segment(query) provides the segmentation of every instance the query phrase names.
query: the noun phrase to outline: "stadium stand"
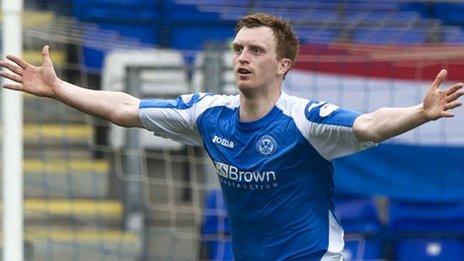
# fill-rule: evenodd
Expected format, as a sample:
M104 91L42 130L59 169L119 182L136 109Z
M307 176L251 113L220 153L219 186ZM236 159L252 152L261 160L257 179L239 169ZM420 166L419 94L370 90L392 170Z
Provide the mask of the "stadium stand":
M345 231L348 235L346 238L344 254L344 260L376 260L384 258L384 226L381 224L374 199L339 195L335 202L335 210ZM204 255L213 260L233 260L233 255L231 251L230 232L229 223L227 219L226 212L222 196L219 190L210 190L205 200L203 221L202 228L203 247Z
M233 256L230 235L230 225L228 220L223 198L221 193L218 189L213 189L208 192L205 200L204 209L205 207L202 227L201 231L202 235L202 249L203 257L205 257L209 260L233 260Z
M237 90L235 86L233 70L232 69L232 52L225 51L218 53L222 62L223 69L220 78L223 86L221 91L227 94L236 94ZM195 68L192 80L192 88L202 88L196 90L204 92L210 91L205 88L207 85L207 78L204 72L204 66L206 66L207 60L212 58L210 57L205 57L205 53L201 52L196 55L195 64Z
M98 23L101 28L115 30L125 36L134 37L147 44L184 50L200 50L204 48L206 42L227 40L232 38L234 22L239 17L255 10L265 11L286 17L295 24L303 43L328 43L336 41L359 41L364 43L381 44L419 44L444 40L448 42L463 40L454 36L450 30L442 29L442 25L434 19L439 18L435 9L446 8L439 4L434 5L435 11L425 17L424 13L427 8L424 4L410 4L399 1L311 1L311 3L296 0L288 1L284 5L276 1L148 1L148 6L142 1L131 1L75 0L74 13L80 21ZM101 68L103 56L102 50L95 50L90 46L84 49L87 67L97 69ZM440 35L442 31L443 37L439 39L434 35ZM137 16L136 21L132 18ZM447 19L442 20L447 23Z
M66 260L73 256L77 259L97 260L107 258L132 258L139 249L137 234L122 229L124 212L123 203L109 192L114 189L111 183L112 165L108 158L95 158L94 152L97 146L94 141L94 122L90 117L55 101L47 100L29 95L24 95L24 178L26 259L39 260ZM105 48L111 48L138 45L134 39L124 39L114 31L96 30L95 25L80 23L70 17L63 17L48 11L35 11L27 10L24 14L23 22L24 28L24 58L34 64L40 64L42 60L41 47L44 43L52 46L52 56L56 70L66 78L69 71L74 83L85 84L87 77L80 69L86 68L70 62L69 45L81 45L85 43L95 48L101 49L106 39ZM93 33L84 35L86 29ZM63 1L56 6L66 5Z
M135 60L137 65L179 67L170 73L155 73L141 76L149 85L142 95L170 97L192 91L204 91L205 46L212 41L227 43L233 36L233 28L237 18L253 11L264 11L287 17L295 26L306 54L315 53L334 43L349 43L335 52L345 52L352 49L351 43L379 45L425 45L429 43L464 43L461 14L462 4L410 3L403 1L271 1L167 0L163 1L127 0L76 0L72 1L39 1L29 8L52 10L56 12L27 13L25 17L26 51L24 57L35 64L41 62L40 45L52 42L55 65L59 71L69 70L79 84L88 84L87 72L102 73L102 88L108 90L122 90L125 78L123 70ZM121 160L95 159L94 150L110 151L124 148L124 135L111 127L108 146L94 142L96 121L60 104L25 96L25 184L26 238L34 245L34 256L49 260L99 260L135 259L141 248L139 235L123 229L124 205L120 198L121 191L114 187L114 177L126 182L119 172ZM150 235L163 240L149 240L160 254L155 258L162 259L186 258L182 254L196 255L195 248L184 242L198 240L197 230L190 229L189 225L200 226L200 241L207 250L206 259L230 260L232 253L222 199L213 185L202 180L207 171L197 166L204 164L202 155L192 149L157 141L150 135L144 135L143 142L148 150L143 152L147 172L157 172L151 176L146 173L148 215L154 216L152 223L159 227ZM460 204L403 203L393 200L391 204L389 230L394 240L395 259L402 260L462 259L464 246L462 241L464 212ZM347 233L347 260L385 258L383 234L384 225L379 219L378 207L371 198L356 198L346 196L339 199L336 208ZM236 93L230 66L230 51L223 54L224 71L221 76L226 93ZM78 59L71 65L68 45L78 46ZM149 47L172 48L176 50L145 51L135 52L127 49L145 49ZM185 57L193 57L193 68L188 62ZM58 14L71 14L75 17L63 17ZM195 178L184 178L189 174Z
M102 89L112 91L126 91L127 76L126 71L127 67L132 65L145 66L151 66L155 69L144 73L141 77L141 85L139 91L139 97L144 98L160 97L171 98L190 92L190 87L187 78L187 73L183 58L181 53L174 50L162 50L149 49L145 50L112 50L105 58L102 76ZM167 149L168 148L177 150L183 148L180 143L154 136L152 133L142 129L139 129L140 144L145 148ZM123 148L127 145L126 136L126 129L112 124L109 133L109 143L116 148Z
M392 199L390 203L389 217L390 221L389 229L391 234L395 252L395 260L461 260L464 256L464 205L460 202L443 202L411 201L404 201Z
M335 199L335 212L341 223L346 234L345 239L344 260L376 260L384 258L384 253L383 249L385 240L384 236L384 227L382 224L378 214L377 205L373 198L357 197L346 195L337 195Z
M300 42L304 43L315 44L322 44L330 42L335 42L339 38L341 33L339 29L327 29L307 28L301 28L297 30L297 35L298 33Z
M353 41L360 43L365 43L385 45L392 44L424 44L427 40L427 35L426 30L420 29L413 29L415 28L405 29L394 28L380 27L382 28L357 29L353 34Z
M455 26L445 26L447 27L443 27L442 37L442 41L446 43L460 43L464 42L464 32L463 32L461 27Z
M443 23L463 26L464 24L462 20L462 13L464 10L464 4L460 3L437 3L433 5L433 17L440 19Z

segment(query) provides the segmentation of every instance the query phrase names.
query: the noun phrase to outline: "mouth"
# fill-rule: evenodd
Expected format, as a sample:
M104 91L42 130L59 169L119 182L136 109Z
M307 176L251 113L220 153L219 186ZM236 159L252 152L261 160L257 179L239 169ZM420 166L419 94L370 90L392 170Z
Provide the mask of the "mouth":
M247 76L251 74L251 71L245 68L239 68L237 71L238 75L241 76Z

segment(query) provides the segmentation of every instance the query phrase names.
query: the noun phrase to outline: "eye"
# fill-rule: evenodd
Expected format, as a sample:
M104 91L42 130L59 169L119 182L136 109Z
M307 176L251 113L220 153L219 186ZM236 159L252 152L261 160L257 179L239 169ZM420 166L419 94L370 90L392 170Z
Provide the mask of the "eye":
M252 47L251 50L252 53L255 54L260 54L261 53L261 49L257 47Z
M242 52L243 48L244 47L238 46L234 46L233 49L234 53L239 54Z

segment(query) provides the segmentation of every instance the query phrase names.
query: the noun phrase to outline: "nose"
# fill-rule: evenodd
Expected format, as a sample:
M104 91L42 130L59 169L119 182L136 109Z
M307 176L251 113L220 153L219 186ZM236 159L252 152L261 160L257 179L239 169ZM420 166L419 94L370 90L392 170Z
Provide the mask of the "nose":
M247 51L245 50L243 50L240 54L238 58L239 63L241 64L245 64L249 63L249 56Z

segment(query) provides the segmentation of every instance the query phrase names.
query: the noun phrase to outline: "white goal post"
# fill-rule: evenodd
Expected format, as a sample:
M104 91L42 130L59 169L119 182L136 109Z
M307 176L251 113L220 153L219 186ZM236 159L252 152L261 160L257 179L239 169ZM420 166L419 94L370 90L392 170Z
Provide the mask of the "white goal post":
M2 127L3 147L2 151L3 193L3 261L24 260L23 241L23 172L22 161L23 155L22 126L23 122L22 103L22 93L3 89L2 92ZM2 38L2 59L7 54L21 55L22 51L22 16L23 4L22 0L2 0L2 7L3 18L2 29L3 33Z

